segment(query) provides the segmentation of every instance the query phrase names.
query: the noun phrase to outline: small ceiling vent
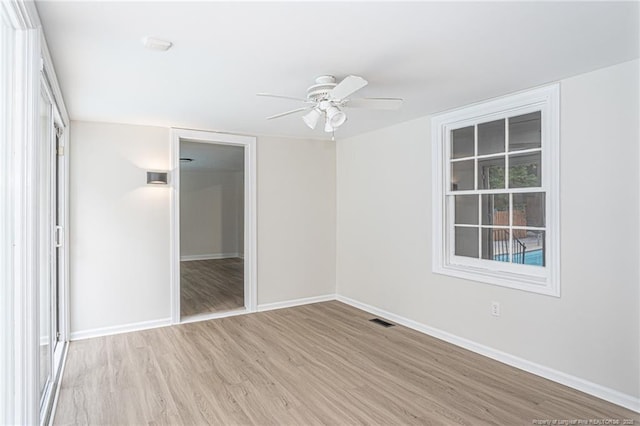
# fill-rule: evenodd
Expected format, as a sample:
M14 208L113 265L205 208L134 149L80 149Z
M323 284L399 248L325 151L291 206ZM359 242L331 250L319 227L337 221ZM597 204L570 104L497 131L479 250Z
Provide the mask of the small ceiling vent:
M166 51L172 47L172 42L152 37L143 37L142 41L144 45L147 49L161 51Z

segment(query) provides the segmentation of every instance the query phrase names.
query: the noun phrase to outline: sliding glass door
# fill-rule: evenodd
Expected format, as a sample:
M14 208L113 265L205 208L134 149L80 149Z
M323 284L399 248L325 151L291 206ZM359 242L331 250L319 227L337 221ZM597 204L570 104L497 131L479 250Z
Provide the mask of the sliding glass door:
M38 281L39 325L38 329L39 339L38 363L39 371L39 384L41 407L46 396L51 379L53 366L52 361L52 323L51 318L52 272L53 266L51 260L52 233L51 206L51 192L50 187L52 166L49 159L51 154L53 116L52 102L44 83L41 87L39 107L40 113L40 129L38 145L38 226L37 230L38 240L38 259L37 263L38 273Z
M37 151L38 161L38 225L37 230L38 252L38 327L39 345L38 349L39 389L41 418L46 420L50 411L54 388L54 380L60 367L62 347L60 340L61 308L61 287L64 280L63 220L64 216L64 163L62 156L61 136L63 127L55 104L45 77L43 76L40 91L39 111L40 125Z
M68 118L48 52L44 43L34 2L16 1L0 1L0 424L48 425L66 349L67 321L66 249L64 239L64 226L67 221L66 199L67 175L63 147L69 140L65 134Z

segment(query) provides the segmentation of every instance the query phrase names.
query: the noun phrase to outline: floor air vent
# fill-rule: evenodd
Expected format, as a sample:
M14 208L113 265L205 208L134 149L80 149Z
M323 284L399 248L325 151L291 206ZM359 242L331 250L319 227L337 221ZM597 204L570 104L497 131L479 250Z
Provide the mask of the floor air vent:
M374 323L382 326L386 328L394 326L396 324L393 324L378 318L373 318L375 319L368 320Z

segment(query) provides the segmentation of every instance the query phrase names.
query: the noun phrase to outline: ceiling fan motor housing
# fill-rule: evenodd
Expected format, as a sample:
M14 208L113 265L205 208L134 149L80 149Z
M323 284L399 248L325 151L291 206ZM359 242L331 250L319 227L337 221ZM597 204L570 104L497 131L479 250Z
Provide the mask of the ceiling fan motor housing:
M325 75L315 78L315 84L311 86L307 89L307 99L315 102L319 102L325 100L329 98L329 92L337 85L335 77L330 75Z

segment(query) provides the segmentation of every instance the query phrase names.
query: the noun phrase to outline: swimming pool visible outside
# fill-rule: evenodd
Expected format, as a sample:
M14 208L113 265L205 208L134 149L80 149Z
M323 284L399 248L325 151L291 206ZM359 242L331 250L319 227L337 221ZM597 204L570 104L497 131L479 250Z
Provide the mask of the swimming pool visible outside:
M536 249L538 250L526 251L525 253L524 260L524 264L532 265L543 266L543 249ZM494 260L504 262L508 262L508 254L502 254L494 256Z

